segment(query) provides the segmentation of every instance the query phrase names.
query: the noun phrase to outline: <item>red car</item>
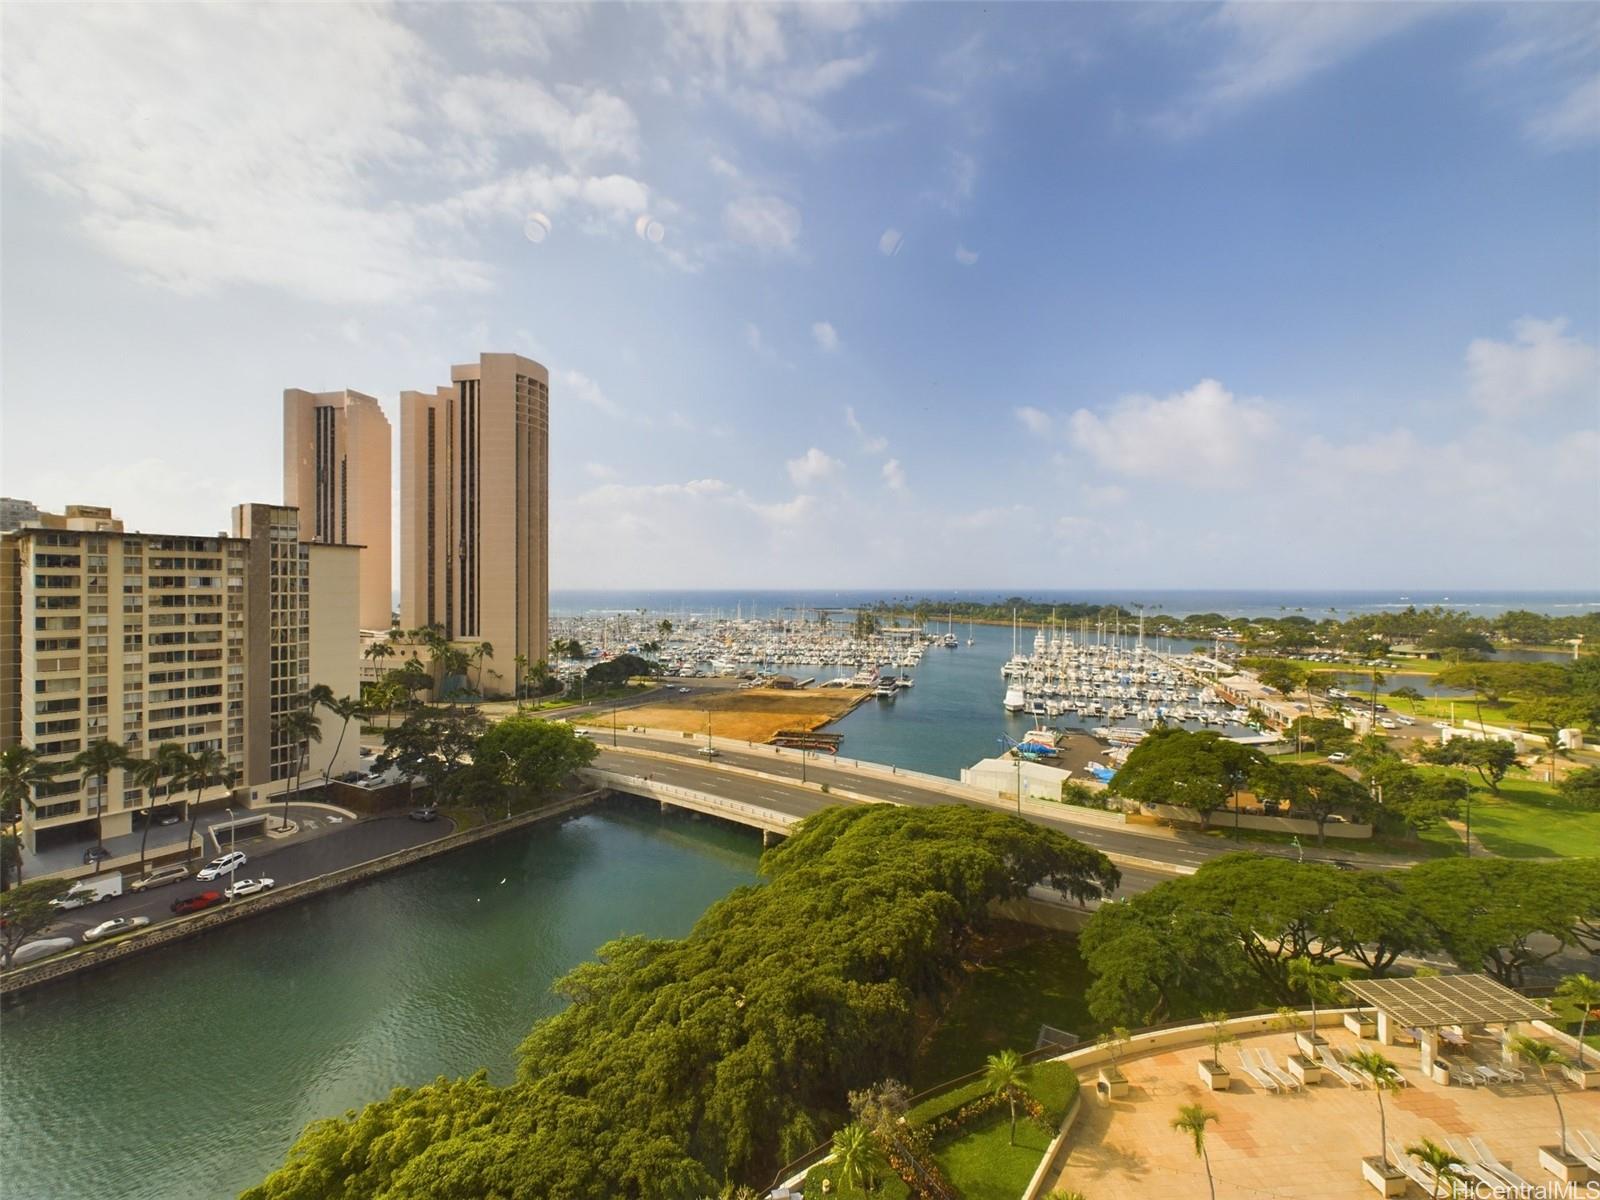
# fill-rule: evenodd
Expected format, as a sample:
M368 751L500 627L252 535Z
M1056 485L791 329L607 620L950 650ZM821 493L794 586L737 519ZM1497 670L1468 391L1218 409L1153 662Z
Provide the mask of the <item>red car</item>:
M178 899L170 905L170 911L176 914L186 914L200 911L222 903L224 898L220 891L208 891Z

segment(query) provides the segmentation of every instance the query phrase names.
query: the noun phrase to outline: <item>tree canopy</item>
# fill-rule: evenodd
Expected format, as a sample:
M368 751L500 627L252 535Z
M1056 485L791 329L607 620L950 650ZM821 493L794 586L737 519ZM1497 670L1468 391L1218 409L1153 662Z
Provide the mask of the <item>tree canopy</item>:
M881 1078L906 1075L914 1048L911 1013L945 994L971 932L987 920L988 903L1045 882L1078 896L1098 896L1117 886L1118 872L1103 856L1067 837L1010 816L961 806L832 808L803 821L794 836L762 856L763 886L743 888L710 908L683 940L626 938L610 943L555 985L570 1007L536 1025L520 1049L517 1082L504 1089L473 1079L437 1082L308 1128L281 1169L246 1195L249 1200L428 1197L691 1198L713 1193L721 1180L759 1180L780 1162L810 1148L845 1120L847 1093Z

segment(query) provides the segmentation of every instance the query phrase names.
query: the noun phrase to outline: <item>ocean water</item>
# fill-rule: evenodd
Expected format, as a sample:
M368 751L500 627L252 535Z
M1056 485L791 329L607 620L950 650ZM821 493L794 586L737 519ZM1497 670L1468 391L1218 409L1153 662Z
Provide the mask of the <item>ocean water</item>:
M748 589L688 590L551 590L551 612L567 616L645 609L650 612L772 616L801 609L830 608L851 609L879 602L928 600L936 611L940 601L998 602L1015 595L1045 603L1119 605L1131 611L1142 604L1148 614L1180 616L1213 611L1227 616L1272 617L1297 614L1316 619L1437 606L1489 617L1518 608L1553 615L1577 615L1600 610L1600 589L1561 591L1326 590L1307 591L1150 589L1090 589L924 590L846 589L776 590Z

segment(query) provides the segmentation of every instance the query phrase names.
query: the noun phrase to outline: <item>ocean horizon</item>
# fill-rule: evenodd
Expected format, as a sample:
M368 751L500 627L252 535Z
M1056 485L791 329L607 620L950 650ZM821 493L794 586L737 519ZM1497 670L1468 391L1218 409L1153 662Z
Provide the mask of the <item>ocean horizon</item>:
M856 589L683 589L641 588L637 589L551 589L550 612L563 617L642 609L665 613L773 616L803 608L852 609L881 602L908 601L996 603L1015 596L1043 603L1117 605L1130 610L1141 604L1149 616L1176 616L1212 612L1228 616L1273 617L1299 614L1315 619L1438 606L1486 618L1517 609L1559 616L1600 611L1600 591L1579 589L1558 591L1404 589L1282 590L1256 589Z

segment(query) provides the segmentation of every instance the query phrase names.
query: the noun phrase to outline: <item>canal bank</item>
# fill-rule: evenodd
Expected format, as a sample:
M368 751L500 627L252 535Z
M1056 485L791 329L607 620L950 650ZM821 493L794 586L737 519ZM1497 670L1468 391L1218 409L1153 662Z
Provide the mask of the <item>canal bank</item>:
M492 840L468 854L448 855L246 921L223 937L195 939L17 999L0 1025L0 1144L6 1145L4 1195L44 1200L100 1196L147 1200L215 1200L255 1183L278 1165L305 1124L385 1096L393 1088L487 1068L497 1083L511 1079L516 1046L536 1020L565 1006L549 985L620 935L683 936L709 904L756 879L759 836L714 822L657 813L640 805L616 805Z
M449 833L444 837L345 867L244 900L236 901L189 916L162 921L147 930L109 942L87 945L50 959L0 973L0 1004L26 992L79 975L242 921L406 867L513 833L585 809L596 797L591 791L556 798L552 803L502 821Z

